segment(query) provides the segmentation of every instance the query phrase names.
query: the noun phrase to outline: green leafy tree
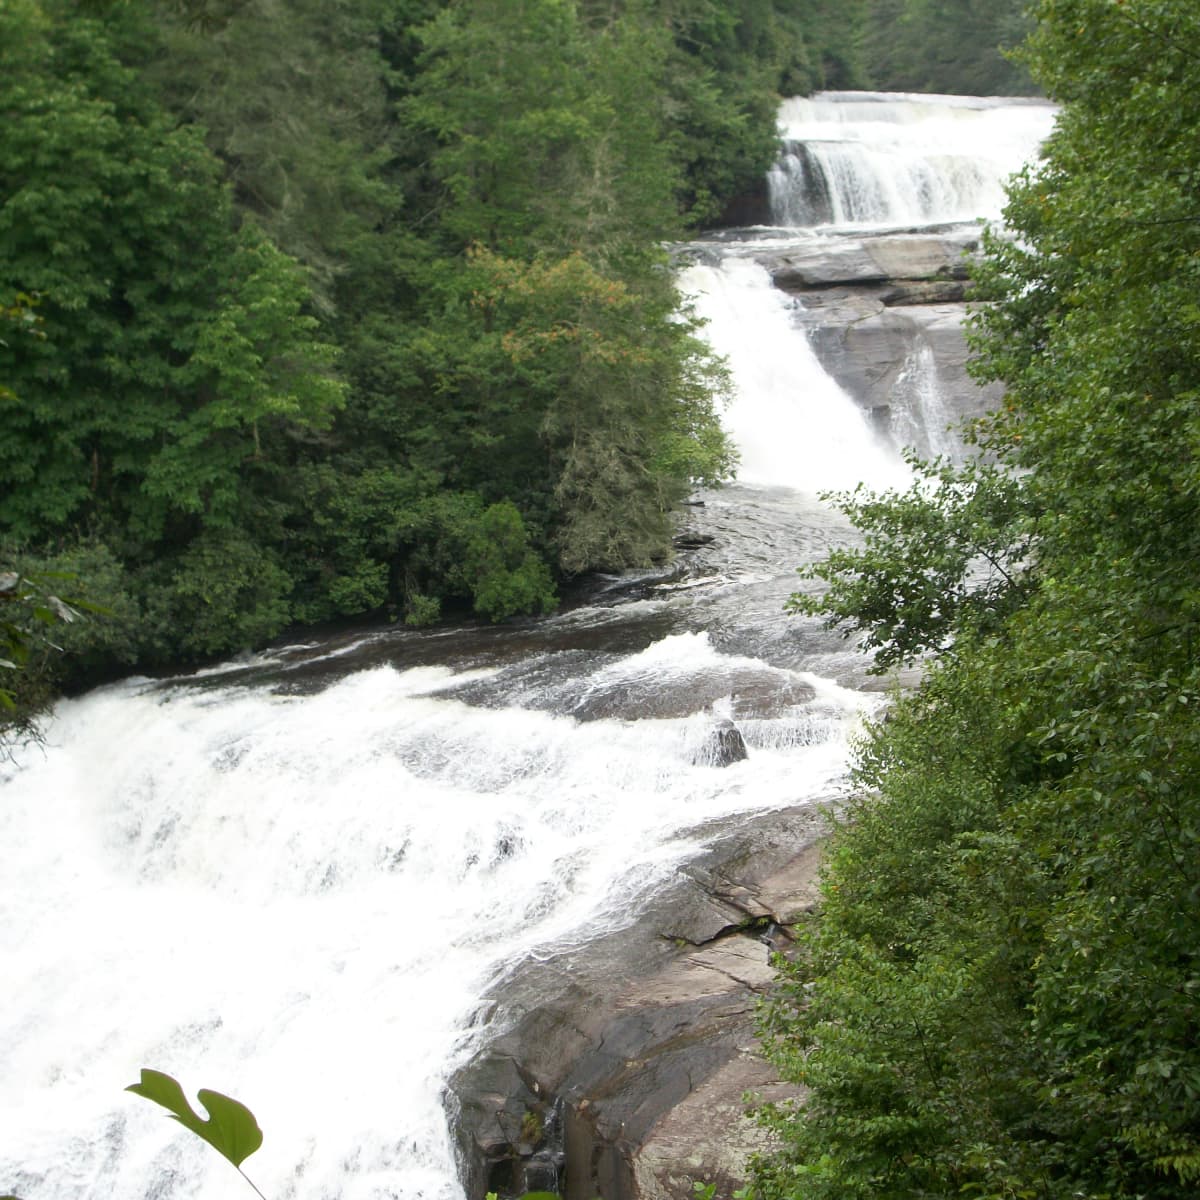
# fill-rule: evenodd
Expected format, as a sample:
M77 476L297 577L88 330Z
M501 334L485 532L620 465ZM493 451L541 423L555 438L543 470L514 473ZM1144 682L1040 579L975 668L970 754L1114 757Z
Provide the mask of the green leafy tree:
M401 541L408 543L409 551L404 560L404 609L406 622L419 626L438 616L441 596L469 599L475 612L494 621L515 615L551 611L558 601L548 566L532 545L520 511L508 500L487 506L475 492L441 493L417 505L404 517L400 532Z
M197 590L187 567L205 558L189 548L198 537L259 543L258 559L271 559L270 542L283 534L268 514L298 442L326 428L344 393L330 373L333 351L306 310L308 288L297 266L248 225L237 232L219 166L194 130L177 127L159 107L138 75L121 60L150 36L132 9L91 17L71 9L21 0L0 11L0 88L7 118L0 133L0 278L5 288L38 292L43 339L10 339L0 349L0 369L13 394L0 403L1 524L6 537L33 553L55 554L63 543L93 535L110 545L148 605L163 621L143 631L146 653L176 653L174 596ZM287 620L286 574L263 572L278 590L268 607L274 620L246 622L214 607L212 628L228 630L224 638L203 639L209 653L275 633ZM222 593L209 587L207 604Z
M176 117L203 130L207 144L221 160L237 207L250 215L277 247L304 264L324 316L340 311L354 282L355 247L377 240L381 225L396 219L406 198L393 172L401 137L389 114L389 66L382 51L385 39L396 24L412 21L415 15L394 0L362 0L341 6L334 16L323 4L296 2L281 6L260 0L176 4L165 1L154 6L160 46L137 62L139 74L151 84L159 101Z
M18 743L41 740L35 720L54 698L45 660L60 651L54 637L58 626L76 620L79 612L57 594L71 579L59 576L30 577L15 571L0 572L0 754L10 753Z
M404 118L433 137L432 168L443 192L438 224L455 251L476 243L509 255L582 251L596 257L610 256L631 243L643 248L682 229L676 198L678 169L667 134L663 93L670 45L661 29L635 13L617 16L599 28L589 28L568 0L473 0L446 6L422 31L421 71L403 108Z
M859 48L864 69L874 86L887 90L960 93L973 95L1030 94L1037 86L1021 64L1012 60L1009 52L1019 45L1030 29L1027 0L869 0L867 16L860 29Z
M651 276L630 284L591 267L582 254L525 265L481 250L472 255L473 308L523 395L540 399L534 414L553 501L554 540L560 565L568 572L646 564L669 550L671 510L694 484L720 479L730 469L730 448L719 427L713 396L725 379L686 321L676 319L679 300L673 287Z
M830 590L796 600L867 640L885 662L924 661L921 690L897 700L859 750L856 799L828 857L821 914L764 1019L771 1048L787 1074L812 1088L804 1101L765 1110L786 1149L759 1169L758 1190L766 1197L923 1196L1177 1198L1193 1195L1200 1175L1200 1061L1194 1037L1200 1001L1197 761L1196 445L1200 377L1195 300L1200 214L1195 162L1200 16L1192 5L1164 0L1045 0L1026 54L1036 77L1065 106L1042 168L1016 183L1006 217L1016 239L992 239L974 328L981 375L1007 384L1005 404L975 430L988 465L934 472L940 486L850 503L867 541L813 572Z

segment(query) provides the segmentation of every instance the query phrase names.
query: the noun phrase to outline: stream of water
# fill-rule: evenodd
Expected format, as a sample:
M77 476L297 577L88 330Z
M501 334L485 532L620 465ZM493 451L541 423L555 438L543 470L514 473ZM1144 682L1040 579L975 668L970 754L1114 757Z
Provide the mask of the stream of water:
M504 1020L480 999L523 956L548 955L616 927L700 848L704 824L828 795L845 772L847 735L875 702L856 654L812 623L782 612L798 566L845 539L845 522L813 495L820 488L903 480L896 447L881 442L853 400L822 371L788 301L754 261L754 239L837 237L844 229L914 217L838 199L839 192L890 195L896 171L880 164L901 140L908 178L927 174L907 192L932 196L934 176L984 181L938 206L920 200L922 222L994 214L997 177L1034 153L1048 122L1033 126L1032 105L904 97L830 97L784 105L787 151L772 179L784 228L756 231L682 272L716 349L729 355L738 391L726 418L743 456L737 484L701 497L687 523L709 540L671 572L599 581L589 598L546 620L502 626L359 630L170 680L132 679L60 705L46 729L46 745L4 768L0 826L9 855L0 889L0 943L9 986L0 1014L0 1190L31 1199L147 1200L237 1194L229 1165L124 1089L145 1065L240 1098L256 1111L267 1139L245 1169L270 1199L462 1198L442 1101L446 1080ZM718 769L706 752L714 719L734 719L750 747L746 761ZM797 177L838 145L849 148L817 185Z

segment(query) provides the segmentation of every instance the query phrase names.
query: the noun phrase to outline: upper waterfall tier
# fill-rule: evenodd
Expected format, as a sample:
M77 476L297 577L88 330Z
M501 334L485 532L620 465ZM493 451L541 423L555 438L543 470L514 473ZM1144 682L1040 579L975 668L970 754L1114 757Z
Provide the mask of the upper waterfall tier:
M774 224L787 226L888 227L999 218L1004 201L1003 181L1037 156L1040 144L1050 133L1057 108L1045 101L888 93L830 92L784 101L779 116L783 150L767 181Z

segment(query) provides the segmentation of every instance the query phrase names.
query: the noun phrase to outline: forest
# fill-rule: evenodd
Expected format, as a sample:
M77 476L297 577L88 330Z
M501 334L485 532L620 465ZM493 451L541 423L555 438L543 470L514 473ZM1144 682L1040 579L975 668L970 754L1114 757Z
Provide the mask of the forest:
M446 610L496 620L552 609L563 584L586 572L645 566L671 554L672 512L693 487L727 477L732 457L718 421L726 377L683 310L669 270L668 243L713 222L746 190L758 187L774 153L777 99L828 85L1020 91L1029 80L995 51L1019 23L1019 4L942 1L638 0L346 0L334 8L309 0L9 0L0 14L0 560L7 565L0 692L26 713L60 687L257 648L288 628L367 617L428 624ZM90 619L62 625L45 600L61 591Z

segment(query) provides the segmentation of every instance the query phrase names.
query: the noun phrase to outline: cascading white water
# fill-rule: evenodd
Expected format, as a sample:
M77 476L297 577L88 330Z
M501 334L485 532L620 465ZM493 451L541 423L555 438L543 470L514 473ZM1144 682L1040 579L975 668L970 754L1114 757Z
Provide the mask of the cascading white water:
M780 611L806 547L829 544L829 514L776 488L736 489L709 499L709 516L728 544L715 548L716 569L619 608L581 608L522 631L514 649L480 634L463 662L411 667L407 648L439 646L438 635L383 629L356 647L300 647L167 684L136 679L60 705L46 729L47 743L3 767L0 830L10 854L0 884L0 936L9 988L0 1015L0 1192L59 1200L139 1200L237 1194L242 1185L213 1153L124 1089L145 1065L175 1074L190 1093L209 1086L250 1103L265 1128L265 1146L245 1167L270 1200L462 1198L442 1104L446 1078L496 1032L498 1017L480 999L523 960L618 927L698 849L706 821L823 798L845 770L846 735L871 699L809 672L844 660ZM762 267L736 257L685 274L715 346L730 357L737 388L728 423L742 450L741 482L807 490L894 481L897 467L848 397L824 374ZM755 697L742 721L750 758L719 769L703 753L714 715L734 713L733 693Z
M682 273L679 284L706 323L705 336L716 351L728 359L733 373L734 397L723 421L739 449L738 482L785 486L812 492L851 487L863 479L881 486L902 482L905 474L894 453L882 446L862 412L820 365L804 333L792 321L792 309L798 304L773 287L768 270L748 258L727 255L717 267L696 264Z
M750 760L723 771L702 764L708 717L579 720L514 704L492 672L378 668L357 673L313 696L220 685L219 674L204 689L133 681L60 706L43 751L32 749L8 775L0 817L10 856L2 883L4 959L10 986L0 1021L0 1055L5 1063L0 1181L19 1195L127 1197L213 1195L240 1185L220 1161L144 1102L122 1094L144 1064L176 1074L188 1089L210 1086L250 1102L267 1130L264 1149L245 1166L268 1197L455 1197L459 1191L440 1097L448 1074L487 1030L472 1025L482 991L523 955L618 924L698 846L691 829L716 815L787 804L826 787L843 767L842 731L859 698L823 681L717 653L699 633L668 637L613 661L565 690L582 706L607 693L629 710L727 672L757 672L777 691L801 680L818 690L810 739L760 739ZM454 693L496 686L491 704L467 704Z
M943 458L961 461L964 451L961 440L954 431L952 417L944 401L939 384L936 357L927 340L921 339L908 354L897 378L891 408L891 435L897 444L913 447L924 459Z
M830 92L785 101L780 108L781 156L767 178L772 214L771 247L798 245L807 261L827 263L817 276L835 282L877 279L890 254L881 233L903 228L908 239L927 236L930 227L1000 219L1006 179L1032 159L1052 128L1056 107L1040 100L855 92ZM784 310L802 301L768 296L767 272L729 252L718 269L696 267L685 279L697 295L697 308L709 321L709 337L733 364L738 387L728 422L743 450L743 480L825 488L850 486L862 479L889 485L903 481L895 465L880 461L879 435L885 433L891 450L913 446L923 457L960 457L961 449L932 347L914 316L894 320L909 345L887 394L869 399L878 426L871 426L849 397L823 372ZM755 325L738 325L742 311L755 313ZM810 441L804 434L821 426L823 435Z
M1042 101L885 93L828 93L785 101L779 115L785 150L768 179L774 222L788 226L899 226L998 218L1004 202L1003 181L1022 166L1051 129L1056 109Z

